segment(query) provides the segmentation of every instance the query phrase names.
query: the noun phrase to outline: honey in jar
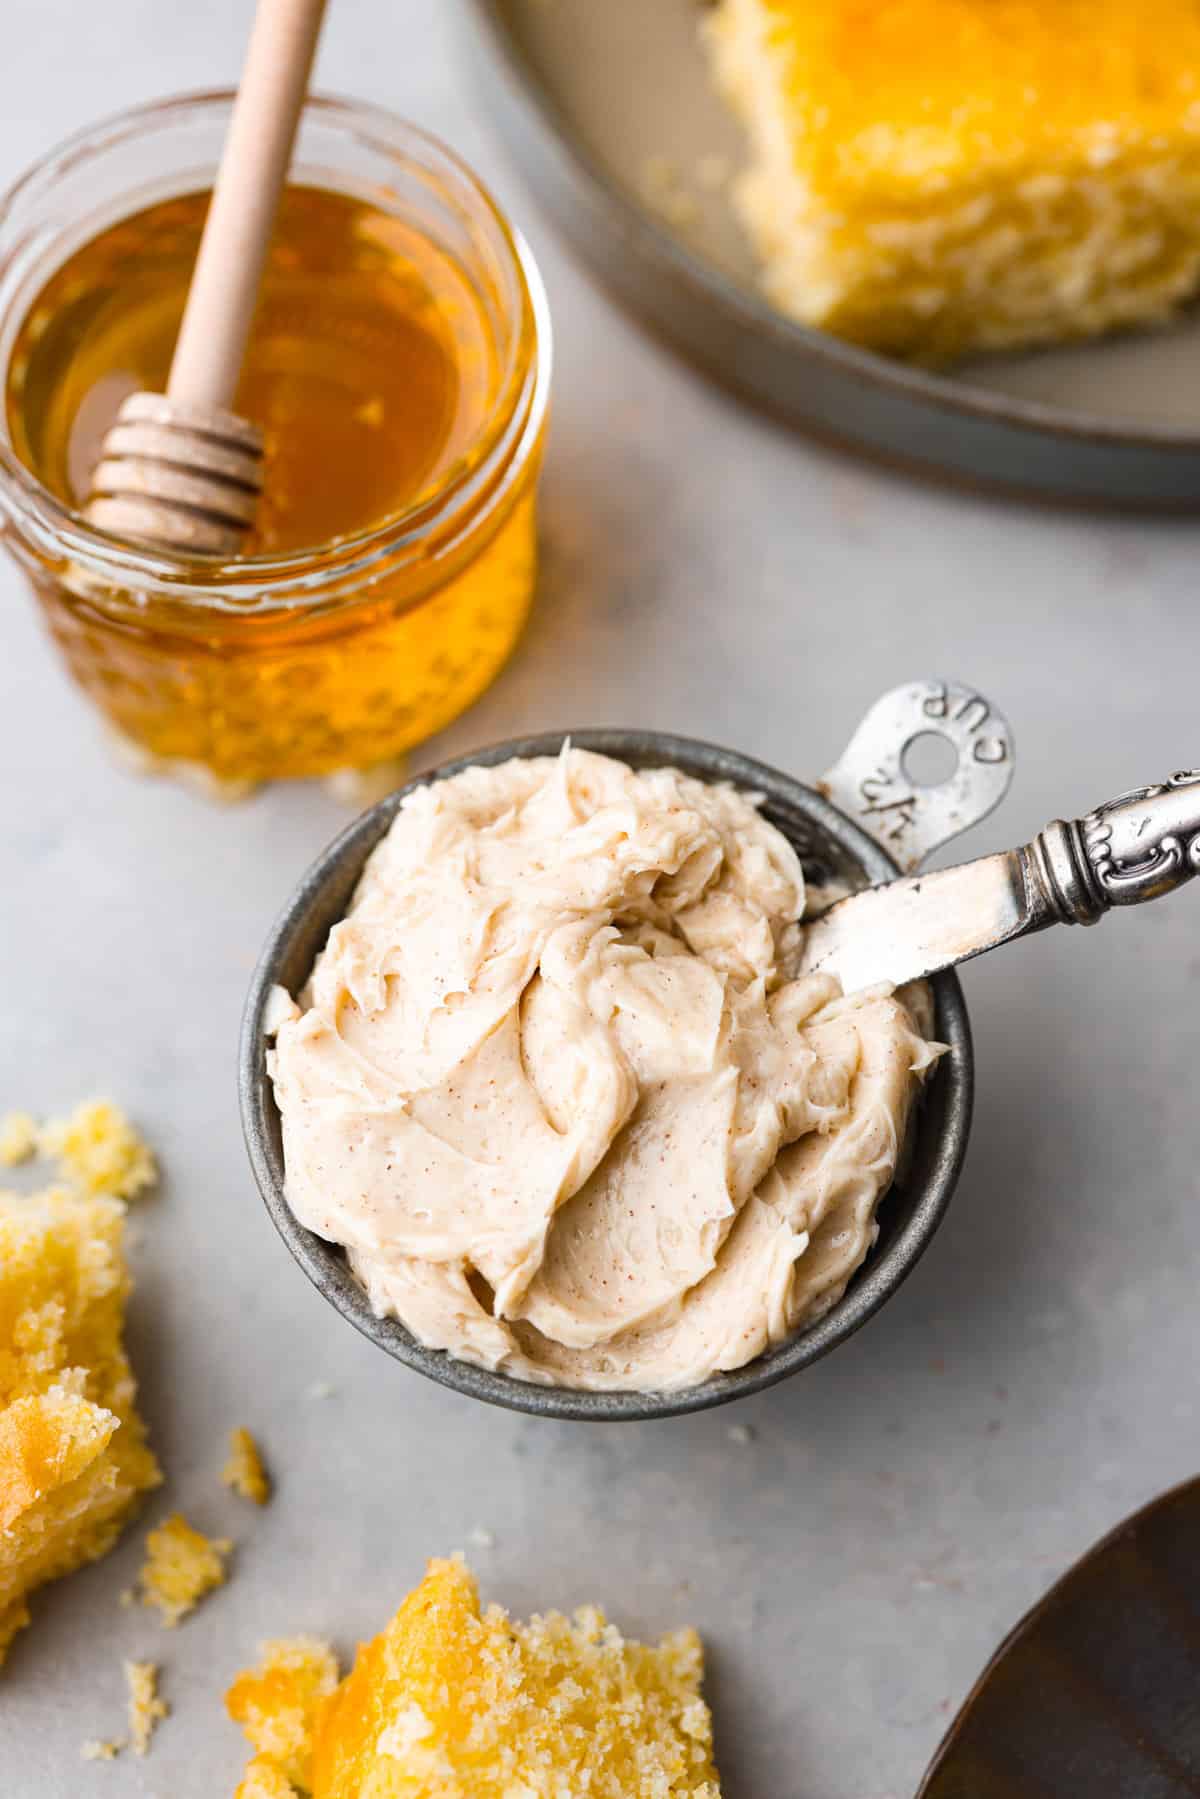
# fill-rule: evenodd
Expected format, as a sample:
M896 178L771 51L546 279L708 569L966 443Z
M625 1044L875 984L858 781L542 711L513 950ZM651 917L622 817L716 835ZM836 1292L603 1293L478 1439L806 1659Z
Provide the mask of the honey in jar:
M14 271L3 250L23 189L0 206L0 340L6 371L0 493L9 543L26 570L72 671L121 735L160 764L201 767L223 784L319 773L386 760L446 724L488 685L512 649L530 604L535 570L534 491L540 458L549 366L544 300L528 255L474 177L430 139L368 110L316 102L307 111L297 163L278 216L235 409L266 435L265 491L244 557L222 566L116 543L78 517L103 436L128 393L164 389L209 198L194 184L107 210L108 221L60 246L54 266ZM197 98L132 117L152 137L164 114L224 112L228 101ZM375 166L347 168L362 131L361 111L373 130ZM304 160L319 146L323 176L304 180Z

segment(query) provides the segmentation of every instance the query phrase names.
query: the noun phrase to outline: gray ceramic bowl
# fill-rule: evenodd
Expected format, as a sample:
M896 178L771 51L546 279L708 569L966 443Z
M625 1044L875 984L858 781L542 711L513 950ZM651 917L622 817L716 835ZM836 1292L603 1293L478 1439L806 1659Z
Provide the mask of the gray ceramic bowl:
M969 1025L960 986L953 973L936 978L937 1034L949 1047L929 1085L917 1118L909 1172L880 1205L878 1242L841 1301L813 1325L738 1371L676 1393L592 1392L537 1385L479 1368L423 1346L396 1320L376 1317L339 1249L299 1225L285 1200L281 1126L265 1064L264 1009L275 984L294 992L303 985L332 925L344 916L368 856L389 828L406 792L472 765L559 753L565 734L551 733L502 744L437 768L375 805L337 837L305 876L272 930L252 981L243 1021L239 1075L243 1127L255 1178L273 1221L294 1257L323 1296L364 1335L407 1366L474 1398L542 1416L590 1420L658 1418L707 1408L760 1390L811 1364L859 1329L899 1286L931 1240L951 1197L965 1154L972 1106L973 1066ZM890 857L841 812L810 788L752 759L696 741L650 732L601 730L570 733L575 745L617 757L636 767L670 764L707 781L724 780L764 796L763 813L785 833L814 877L859 886L890 878L898 872Z

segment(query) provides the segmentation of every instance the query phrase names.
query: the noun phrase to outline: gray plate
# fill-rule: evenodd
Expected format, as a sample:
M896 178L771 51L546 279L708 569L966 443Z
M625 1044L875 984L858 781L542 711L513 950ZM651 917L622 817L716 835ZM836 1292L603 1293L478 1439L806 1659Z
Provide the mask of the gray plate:
M1113 1799L1196 1799L1200 1786L1200 1482L1194 1479L1145 1507L1088 1552L1019 1623L988 1665L937 1752L916 1799Z
M850 346L788 320L760 297L751 258L723 190L707 188L699 175L704 158L718 155L735 168L745 155L740 130L711 86L695 32L700 0L463 0L465 36L481 101L499 126L532 190L582 257L621 301L713 375L795 422L930 472L1068 499L1177 509L1200 498L1200 320L1084 346L982 360L936 376ZM677 173L672 186L695 216L672 224L647 196L647 174L657 157Z

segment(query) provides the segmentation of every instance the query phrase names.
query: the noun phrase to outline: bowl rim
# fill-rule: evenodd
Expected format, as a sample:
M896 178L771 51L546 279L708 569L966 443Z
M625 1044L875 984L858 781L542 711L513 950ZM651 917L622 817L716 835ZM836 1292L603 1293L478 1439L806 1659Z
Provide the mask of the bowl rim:
M704 1410L758 1392L819 1360L865 1324L902 1284L930 1243L949 1204L965 1158L974 1096L973 1047L965 1002L956 976L951 971L933 978L938 1035L949 1046L926 1092L939 1091L944 1124L911 1215L877 1258L872 1251L840 1300L812 1324L743 1367L673 1392L599 1391L539 1384L477 1366L421 1344L396 1319L376 1317L338 1246L313 1234L295 1218L285 1198L279 1116L265 1062L264 1018L272 989L282 983L287 959L317 917L320 944L349 901L370 852L383 837L408 793L474 766L559 753L565 742L641 766L675 766L708 782L727 781L763 797L765 813L793 809L861 864L870 881L886 880L900 872L886 851L819 792L760 761L700 740L654 731L615 728L546 732L508 740L436 765L377 802L342 830L310 865L272 925L251 980L242 1019L238 1064L239 1101L246 1148L259 1192L278 1233L314 1287L362 1334L403 1364L469 1397L532 1415L590 1421L646 1420Z

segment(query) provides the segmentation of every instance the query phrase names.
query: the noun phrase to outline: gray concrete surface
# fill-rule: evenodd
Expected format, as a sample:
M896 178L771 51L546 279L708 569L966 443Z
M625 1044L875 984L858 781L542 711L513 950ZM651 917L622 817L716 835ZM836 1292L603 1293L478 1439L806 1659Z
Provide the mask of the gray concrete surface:
M695 1620L708 1640L720 1756L730 1799L908 1799L953 1710L1004 1631L1090 1540L1138 1503L1196 1469L1196 1014L1200 983L1196 893L1080 933L1059 932L968 972L981 1082L970 1165L946 1225L916 1275L873 1324L821 1366L739 1408L651 1426L552 1426L475 1407L387 1362L321 1303L277 1243L247 1175L234 1102L234 1049L241 996L264 929L295 877L346 815L324 792L276 789L228 812L114 770L42 634L16 572L0 567L0 1103L49 1111L103 1088L131 1107L160 1151L167 1183L138 1218L132 1344L156 1447L170 1477L150 1516L171 1507L238 1540L236 1577L175 1634L117 1604L140 1559L140 1529L108 1561L40 1595L0 1683L0 1791L9 1799L118 1795L213 1799L232 1792L241 1757L219 1695L262 1636L307 1628L349 1645L378 1626L432 1553L467 1548L489 1594L520 1610L600 1598L631 1632ZM390 105L441 131L493 178L542 257L558 330L557 412L544 492L545 573L535 621L516 661L487 698L419 762L513 733L571 722L649 724L724 740L800 773L823 768L875 692L909 675L947 669L994 693L1016 728L1019 772L1009 801L963 845L982 851L1200 757L1196 720L1196 526L1065 514L941 491L806 444L737 406L639 336L572 268L526 202L461 84L445 0L337 0L321 65L322 84ZM154 94L234 77L250 0L192 9L151 0L6 0L0 162L4 180L84 119ZM122 1655L161 1657L172 1714L144 1763L82 1764L79 1744L123 1727ZM255 1514L217 1485L228 1428L243 1421L261 1433L279 1483L274 1505Z

